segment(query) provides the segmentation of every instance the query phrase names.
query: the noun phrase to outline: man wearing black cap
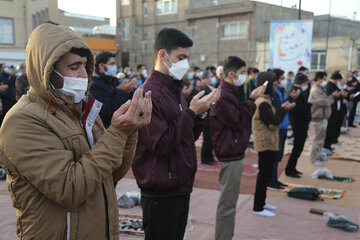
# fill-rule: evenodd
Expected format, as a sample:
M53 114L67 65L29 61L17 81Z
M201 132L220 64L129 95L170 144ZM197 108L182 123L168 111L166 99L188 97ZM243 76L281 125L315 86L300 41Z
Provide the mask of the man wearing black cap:
M309 124L311 120L311 106L308 102L308 94L306 93L308 86L309 81L307 76L301 73L298 73L295 78L292 91L293 90L297 91L299 88L301 91L299 97L294 100L296 105L293 109L289 111L289 115L294 134L294 143L292 151L287 164L285 172L287 176L296 178L300 178L301 172L297 171L296 168L297 161L301 154L302 153L307 135ZM288 99L291 101L293 99Z

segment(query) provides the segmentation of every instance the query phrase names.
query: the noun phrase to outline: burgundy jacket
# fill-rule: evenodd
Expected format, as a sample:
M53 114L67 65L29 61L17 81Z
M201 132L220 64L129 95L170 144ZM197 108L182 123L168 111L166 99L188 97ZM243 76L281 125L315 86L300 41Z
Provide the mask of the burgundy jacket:
M169 76L154 70L151 70L150 74L144 85L144 92L151 91L152 93L153 110L150 124L140 129L139 134L138 143L132 169L138 185L141 190L143 196L158 197L165 196L163 197L182 195L191 193L197 165L195 145L195 141L199 136L202 130L204 120L194 119L189 112L185 97L181 93L181 81L178 81Z
M245 101L240 100L240 92L239 88L229 83L222 81L220 86L221 90L221 98L211 110L210 112L211 122L211 130L212 142L215 153L220 161L227 161L243 159L245 151L248 145L250 133L248 126L257 106L251 101Z

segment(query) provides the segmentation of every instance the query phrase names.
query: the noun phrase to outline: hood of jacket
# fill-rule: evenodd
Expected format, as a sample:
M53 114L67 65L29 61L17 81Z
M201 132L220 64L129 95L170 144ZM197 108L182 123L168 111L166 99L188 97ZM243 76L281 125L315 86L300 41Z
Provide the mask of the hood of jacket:
M26 65L28 79L30 86L29 92L49 102L49 98L56 104L55 96L64 100L61 92L53 90L50 85L50 79L54 64L61 59L62 56L69 52L73 48L82 48L87 50L87 60L86 69L88 76L88 89L85 95L88 95L92 76L94 68L94 59L91 50L84 40L68 27L47 23L39 26L32 32L28 40L25 53ZM66 103L72 104L73 100Z

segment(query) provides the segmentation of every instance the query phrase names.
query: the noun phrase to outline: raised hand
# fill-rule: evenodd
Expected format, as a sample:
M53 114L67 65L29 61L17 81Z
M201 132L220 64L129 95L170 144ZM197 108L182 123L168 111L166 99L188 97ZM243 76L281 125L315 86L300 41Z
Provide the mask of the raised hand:
M193 97L192 101L190 103L189 109L191 110L197 115L206 111L210 108L213 103L217 103L216 102L220 97L219 93L217 92L221 91L219 89L215 89L209 94L203 97L202 96L204 95L205 91L201 91Z
M294 99L298 98L301 92L300 89L295 90L297 91L294 90L289 93L289 95L292 99L296 100Z
M263 85L261 86L260 86L254 89L251 93L249 97L254 100L255 100L262 95L263 95L266 89L266 84L265 86Z
M129 134L145 125L150 124L152 109L151 92L147 92L143 97L143 88L140 88L135 91L132 101L131 99L124 104L116 111L115 111L113 115L111 124L120 129L126 133Z
M182 89L182 94L187 98L189 97L193 89L193 85L192 84L188 86L184 86Z
M296 103L290 103L289 101L285 101L281 106L283 108L288 111L295 107L296 105Z

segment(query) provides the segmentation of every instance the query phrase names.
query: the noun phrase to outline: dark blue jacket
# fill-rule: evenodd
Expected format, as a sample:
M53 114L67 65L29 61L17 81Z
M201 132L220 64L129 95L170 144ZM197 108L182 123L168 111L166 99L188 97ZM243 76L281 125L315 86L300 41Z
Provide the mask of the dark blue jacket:
M9 86L9 87L6 91L1 94L1 98L3 106L3 115L5 115L16 102L16 91L15 84L16 76L13 76L6 73L1 73L0 76L0 82L4 84Z
M127 92L117 89L118 79L114 77L108 76L95 70L95 73L92 78L92 82L90 88L90 93L92 97L99 101L103 103L103 105L100 112L100 116L102 120L106 129L110 126L113 113L124 103L129 100L130 96Z

